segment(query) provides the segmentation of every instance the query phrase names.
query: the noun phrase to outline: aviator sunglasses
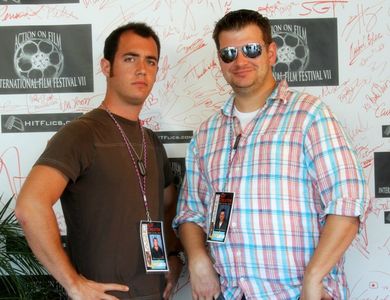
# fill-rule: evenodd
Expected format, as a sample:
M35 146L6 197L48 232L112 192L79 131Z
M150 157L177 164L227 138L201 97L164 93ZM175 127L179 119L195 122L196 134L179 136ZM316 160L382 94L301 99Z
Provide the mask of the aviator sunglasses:
M235 47L231 46L223 48L219 50L219 55L222 61L226 63L230 63L234 61L237 58L239 49L240 48L245 57L251 58L255 58L261 55L262 53L262 46L258 43L249 43L239 47Z

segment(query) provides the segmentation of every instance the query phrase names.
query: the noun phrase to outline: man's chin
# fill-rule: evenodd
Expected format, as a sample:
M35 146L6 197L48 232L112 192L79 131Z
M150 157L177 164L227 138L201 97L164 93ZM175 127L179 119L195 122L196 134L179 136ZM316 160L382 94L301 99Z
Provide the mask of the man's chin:
M236 92L245 92L250 89L253 85L248 83L246 84L241 83L239 84L233 84L231 85L233 90Z
M130 96L131 102L134 105L143 105L146 100L148 96L148 95L143 94L141 95L134 95Z

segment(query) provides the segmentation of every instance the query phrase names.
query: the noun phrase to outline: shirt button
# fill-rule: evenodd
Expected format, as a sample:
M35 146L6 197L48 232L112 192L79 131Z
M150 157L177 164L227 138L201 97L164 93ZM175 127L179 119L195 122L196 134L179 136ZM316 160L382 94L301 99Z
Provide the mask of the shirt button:
M237 226L236 222L232 222L231 226L234 228L238 227Z
M245 281L245 278L241 277L240 276L240 281L243 282Z

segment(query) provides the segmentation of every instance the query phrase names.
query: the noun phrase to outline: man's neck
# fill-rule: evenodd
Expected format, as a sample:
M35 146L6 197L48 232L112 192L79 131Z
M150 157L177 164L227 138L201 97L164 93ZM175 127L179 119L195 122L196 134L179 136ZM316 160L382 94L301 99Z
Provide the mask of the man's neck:
M264 106L266 101L276 86L275 80L271 81L260 89L254 92L250 92L246 93L243 91L236 91L236 94L234 104L238 111L243 112L243 113L256 111L257 110Z
M118 103L113 101L109 101L111 100L107 98L105 98L102 103L101 106L107 108L112 113L119 116L132 121L137 121L139 118L140 113L142 109L142 106L137 106L129 104Z

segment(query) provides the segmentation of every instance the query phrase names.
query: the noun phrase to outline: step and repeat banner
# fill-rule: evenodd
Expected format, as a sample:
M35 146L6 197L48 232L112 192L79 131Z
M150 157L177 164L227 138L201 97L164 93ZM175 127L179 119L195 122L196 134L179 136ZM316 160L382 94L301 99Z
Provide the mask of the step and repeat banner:
M99 67L105 38L113 29L130 21L146 22L156 30L162 42L162 50L157 81L144 106L141 116L147 127L157 132L167 150L175 175L175 182L179 187L183 176L185 151L194 129L206 118L219 109L232 91L220 72L215 46L211 36L215 22L229 11L241 8L254 9L271 19L273 37L278 46L278 59L274 68L274 77L279 80L284 78L296 89L314 94L328 104L341 122L352 141L369 183L372 201L366 230L355 239L347 254L346 269L351 292L351 299L362 300L390 299L390 59L390 0L319 0L315 1L195 0L0 0L0 194L3 202L18 193L30 169L52 135L63 125L100 104L105 94L105 79ZM176 291L175 299L187 299L191 297L188 272L184 271ZM67 234L60 206L56 205L56 210L62 234Z

